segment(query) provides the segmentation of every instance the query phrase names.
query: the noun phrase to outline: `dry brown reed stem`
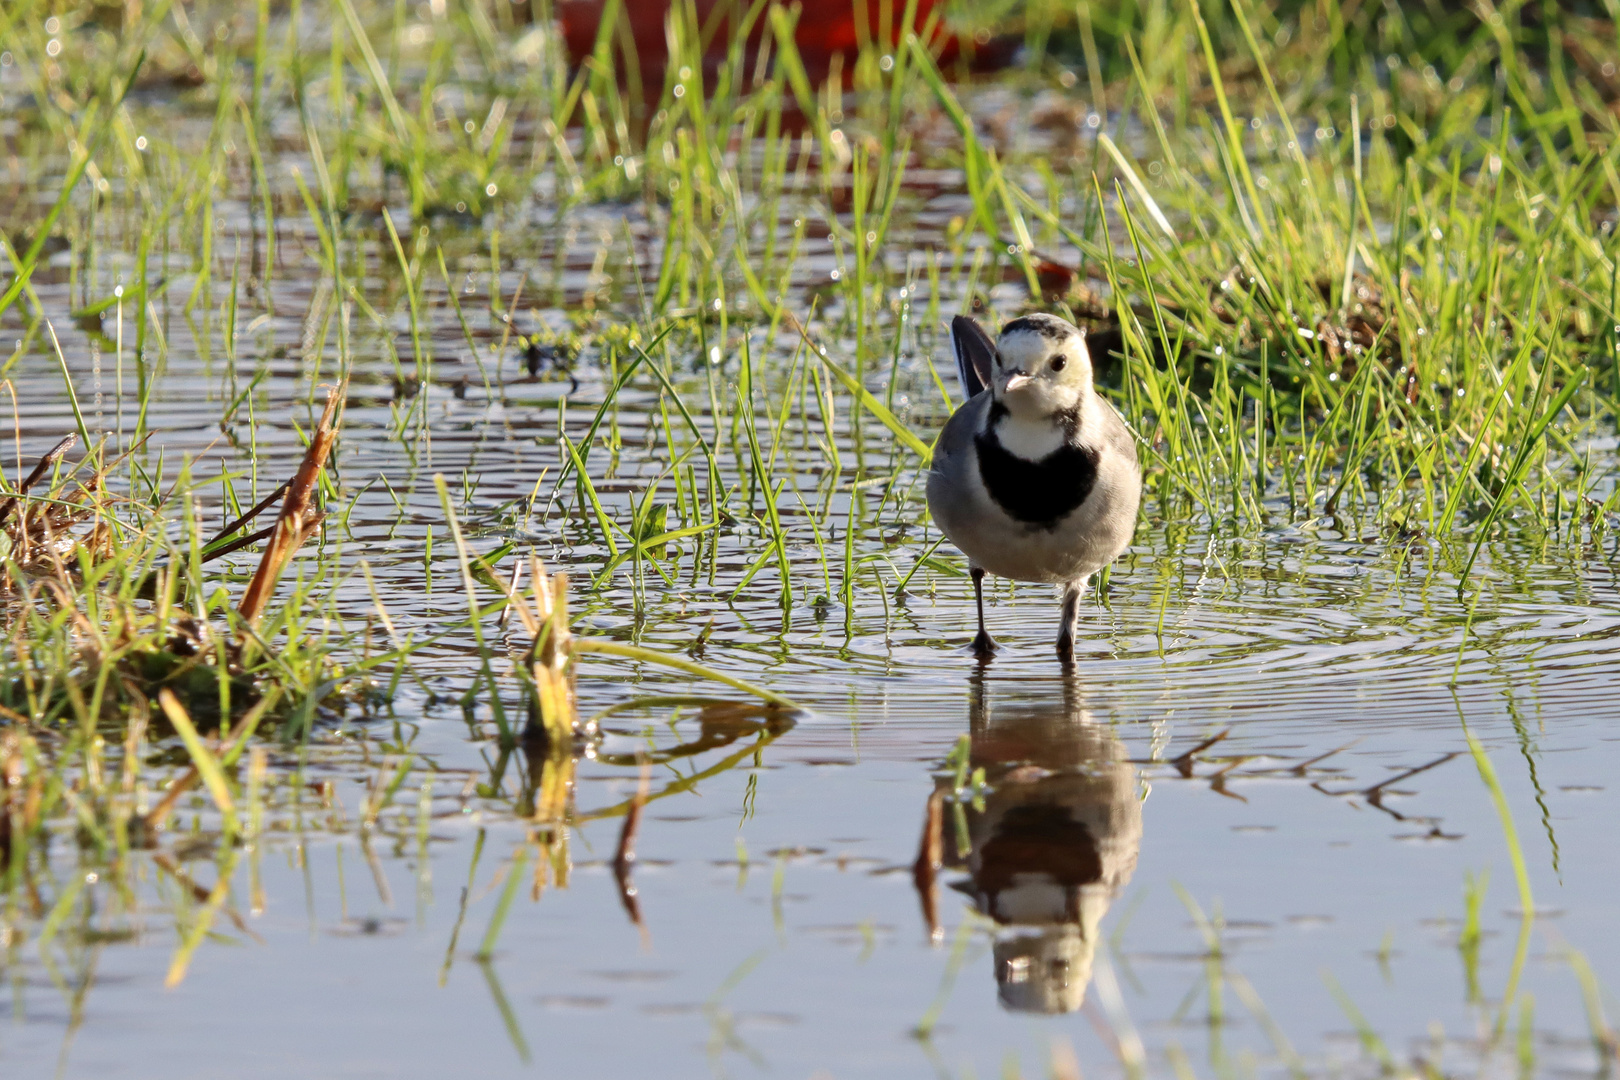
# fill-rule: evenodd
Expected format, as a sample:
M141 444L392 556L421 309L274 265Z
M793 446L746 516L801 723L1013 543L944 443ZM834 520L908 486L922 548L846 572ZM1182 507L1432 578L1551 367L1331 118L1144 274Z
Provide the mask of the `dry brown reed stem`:
M221 529L203 545L206 549L242 527L255 518L276 500L284 495L293 481L284 482L251 509Z
M297 472L288 485L281 512L258 567L239 604L238 613L249 626L256 624L266 608L281 574L297 549L318 529L325 515L311 509L312 496L336 438L334 421L345 385L341 384L330 389L321 419L312 436L304 458Z
M233 553L267 538L274 534L279 525L279 523L245 535L219 548L210 551L200 557L201 563L207 563Z
M0 525L4 524L15 507L20 497L24 496L66 452L77 440L77 434L70 434L62 439L54 447L41 457L32 471L19 484L15 492L0 502Z

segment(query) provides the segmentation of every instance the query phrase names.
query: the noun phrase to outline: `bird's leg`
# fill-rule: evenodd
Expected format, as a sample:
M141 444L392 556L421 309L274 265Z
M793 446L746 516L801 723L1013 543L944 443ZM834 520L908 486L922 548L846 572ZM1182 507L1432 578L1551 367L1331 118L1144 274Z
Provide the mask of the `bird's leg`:
M1074 637L1078 615L1078 607L1084 591L1086 579L1065 583L1061 611L1061 625L1056 646L1059 656L1066 666L1072 664L1074 648Z
M972 647L976 655L983 659L993 655L997 647L995 642L985 628L984 607L982 585L985 574L984 569L976 566L970 566L970 574L974 584L978 623L978 631L972 642Z

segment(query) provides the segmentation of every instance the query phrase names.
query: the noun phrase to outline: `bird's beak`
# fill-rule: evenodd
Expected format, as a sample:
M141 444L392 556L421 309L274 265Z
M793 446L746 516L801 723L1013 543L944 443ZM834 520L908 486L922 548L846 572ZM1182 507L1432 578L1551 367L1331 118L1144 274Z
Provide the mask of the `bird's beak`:
M1022 373L1013 373L1008 378L1006 383L1004 392L1012 392L1026 385L1032 381L1030 376Z

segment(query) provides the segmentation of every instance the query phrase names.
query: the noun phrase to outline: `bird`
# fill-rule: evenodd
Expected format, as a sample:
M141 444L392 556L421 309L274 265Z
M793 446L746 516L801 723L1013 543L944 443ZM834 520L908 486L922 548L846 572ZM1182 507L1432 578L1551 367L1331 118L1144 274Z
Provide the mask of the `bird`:
M978 630L971 647L982 662L998 648L984 623L983 580L986 572L1017 581L1054 583L1062 587L1061 624L1055 648L1065 666L1072 664L1079 602L1090 579L1127 549L1134 532L1141 497L1141 475L1134 438L1117 410L1096 391L1084 331L1062 318L1038 312L1009 321L994 342L976 320L960 314L951 321L951 336L959 376L968 400L948 419L934 451L927 484L927 506L936 525L968 559L977 608Z

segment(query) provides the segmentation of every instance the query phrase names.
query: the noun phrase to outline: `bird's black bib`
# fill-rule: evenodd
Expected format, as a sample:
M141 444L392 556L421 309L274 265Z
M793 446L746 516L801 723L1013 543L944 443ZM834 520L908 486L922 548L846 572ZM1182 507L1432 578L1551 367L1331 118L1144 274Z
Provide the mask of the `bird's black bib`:
M1084 502L1096 483L1098 451L1068 442L1039 461L1032 462L1012 454L1003 447L994 429L1003 409L998 403L992 407L987 430L974 436L980 477L992 499L1015 520L1051 531L1068 514Z

